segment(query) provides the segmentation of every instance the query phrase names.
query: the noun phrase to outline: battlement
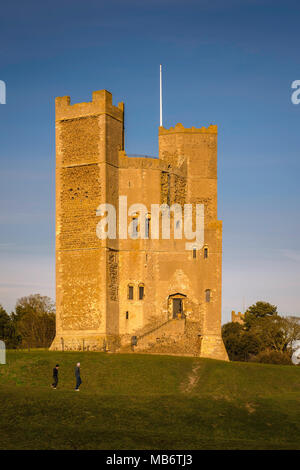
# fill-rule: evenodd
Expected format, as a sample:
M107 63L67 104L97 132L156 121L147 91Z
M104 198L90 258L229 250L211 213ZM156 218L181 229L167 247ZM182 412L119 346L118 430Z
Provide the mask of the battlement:
M101 90L92 92L92 102L75 103L72 106L70 96L56 97L55 103L56 121L63 120L73 119L92 115L106 114L119 121L123 122L124 110L124 103L122 102L118 103L118 106L114 106L112 102L112 94L106 90Z
M165 135L181 133L190 134L217 134L218 130L217 129L217 125L211 125L206 128L206 127L197 128L193 127L189 128L185 128L181 123L177 123L174 127L170 127L169 129L164 128L163 126L159 128L159 135Z
M243 314L240 312L239 311L236 315L235 311L232 311L231 314L231 322L235 322L237 323L244 324L244 322L245 314Z

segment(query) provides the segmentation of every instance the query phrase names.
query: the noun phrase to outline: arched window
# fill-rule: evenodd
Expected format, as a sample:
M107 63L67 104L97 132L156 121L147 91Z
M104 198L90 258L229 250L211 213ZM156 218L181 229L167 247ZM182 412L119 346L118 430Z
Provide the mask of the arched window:
M133 285L128 285L128 298L129 300L133 300L134 296L134 289Z
M139 300L143 300L144 296L144 284L139 284Z
M211 298L211 291L210 289L206 289L205 292L205 300L206 302L210 302Z
M204 247L204 259L207 259L208 257L208 252L209 254L208 247Z

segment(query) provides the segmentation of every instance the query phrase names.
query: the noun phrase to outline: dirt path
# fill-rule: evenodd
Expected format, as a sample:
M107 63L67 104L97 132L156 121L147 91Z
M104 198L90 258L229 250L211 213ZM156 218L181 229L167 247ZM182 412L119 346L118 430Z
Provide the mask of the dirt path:
M200 376L199 372L201 368L202 365L200 361L196 361L193 366L191 373L187 376L187 381L184 381L181 385L181 391L184 393L191 393L197 384L199 380Z

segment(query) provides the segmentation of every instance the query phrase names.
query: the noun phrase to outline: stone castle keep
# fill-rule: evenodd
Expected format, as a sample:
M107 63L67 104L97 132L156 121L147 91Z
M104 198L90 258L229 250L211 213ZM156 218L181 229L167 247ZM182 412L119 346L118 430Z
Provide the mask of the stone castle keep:
M120 102L117 107L112 104L112 96L107 90L95 91L91 102L71 105L69 96L56 98L56 285L57 320L56 335L51 348L55 350L89 350L130 351L133 343L135 351L184 355L193 355L227 360L227 355L221 338L222 222L217 219L217 126L212 125L207 128L184 128L180 123L171 129L159 128L159 158L127 157L124 147L124 105ZM185 249L186 239L157 240L153 239L98 239L96 229L99 219L95 212L101 203L109 203L118 208L120 194L128 197L128 204L141 203L150 209L152 204L192 203L205 204L204 248L192 250ZM150 214L145 221L151 231ZM171 235L173 218L171 214Z

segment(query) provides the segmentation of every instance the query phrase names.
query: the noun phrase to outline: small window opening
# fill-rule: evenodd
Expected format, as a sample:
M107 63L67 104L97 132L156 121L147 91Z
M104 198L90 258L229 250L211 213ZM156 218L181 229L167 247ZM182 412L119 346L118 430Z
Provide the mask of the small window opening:
M205 298L206 302L210 302L211 298L211 291L210 289L206 289L205 292Z
M204 249L204 258L207 259L208 257L208 249L206 246Z
M126 320L130 319L129 318L129 313L130 312L126 311Z
M128 288L128 298L129 300L133 300L134 296L134 289L132 285L129 285Z
M138 218L136 217L135 216L132 220L132 238L134 239L138 238Z
M145 236L148 240L149 237L150 229L150 218L147 216L145 220Z
M196 248L193 248L193 258L196 259Z
M144 296L144 285L140 285L139 288L139 300L143 300Z

